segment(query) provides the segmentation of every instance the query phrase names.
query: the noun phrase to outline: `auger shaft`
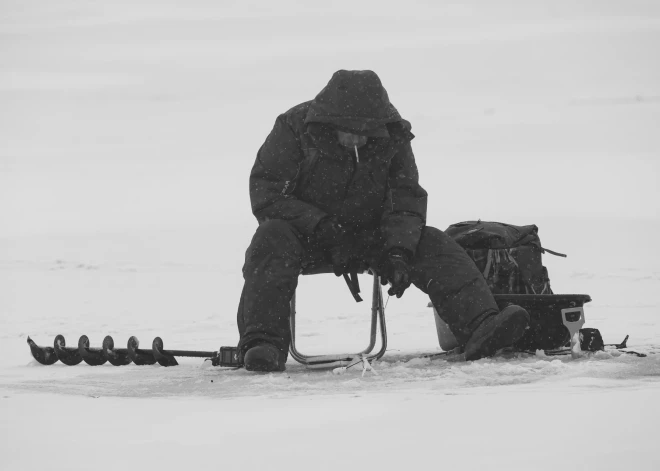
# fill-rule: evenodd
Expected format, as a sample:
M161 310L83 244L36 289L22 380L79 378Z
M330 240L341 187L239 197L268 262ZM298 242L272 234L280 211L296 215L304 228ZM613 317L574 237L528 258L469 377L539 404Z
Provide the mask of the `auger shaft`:
M206 358L210 358L217 355L217 351L212 352L206 351L199 351L177 350L162 350L162 352L168 355L176 356L181 357L191 357ZM141 351L151 352L148 350L144 350L140 349Z

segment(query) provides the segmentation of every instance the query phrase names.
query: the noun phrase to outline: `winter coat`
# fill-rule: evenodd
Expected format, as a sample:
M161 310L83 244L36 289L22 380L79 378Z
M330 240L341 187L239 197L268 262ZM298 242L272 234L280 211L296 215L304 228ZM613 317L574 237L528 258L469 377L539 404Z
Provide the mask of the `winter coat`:
M250 176L250 193L253 213L260 222L270 219L286 220L304 236L312 237L317 223L326 216L336 216L342 225L350 226L355 232L379 229L384 251L396 247L415 252L426 219L427 192L418 184L418 173L410 143L413 138L410 123L402 119L391 103L376 74L370 71L338 71L315 99L296 106L278 117L273 129L260 149ZM335 134L337 129L364 135L390 137L369 137L366 145L354 150L340 145Z

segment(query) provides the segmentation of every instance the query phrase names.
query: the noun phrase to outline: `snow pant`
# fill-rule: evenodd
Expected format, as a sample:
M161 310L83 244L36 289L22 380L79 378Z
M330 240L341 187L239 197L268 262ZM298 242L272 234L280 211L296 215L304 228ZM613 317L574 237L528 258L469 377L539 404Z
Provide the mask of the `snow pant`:
M307 265L325 261L325 254L283 220L269 220L259 226L247 250L243 273L245 281L238 310L237 320L240 339L238 346L241 355L252 346L261 342L268 342L278 347L283 355L287 354L291 337L289 321L290 315L290 302L298 284L298 277ZM441 230L426 226L422 232L416 253L411 263L411 280L416 287L429 296L441 319L446 322L459 344L464 345L483 318L499 310L484 278L466 252ZM377 269L381 251L381 242L362 238L359 252L368 265Z

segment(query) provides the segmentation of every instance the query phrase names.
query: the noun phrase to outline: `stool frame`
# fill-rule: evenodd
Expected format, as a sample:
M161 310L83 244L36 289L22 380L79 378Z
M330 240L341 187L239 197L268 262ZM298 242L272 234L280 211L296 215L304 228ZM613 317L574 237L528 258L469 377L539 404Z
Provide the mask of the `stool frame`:
M382 289L379 277L375 270L369 270L373 276L370 339L368 346L362 351L355 353L336 354L330 355L306 355L301 353L297 348L295 343L296 333L296 295L294 291L290 304L290 327L291 333L290 354L293 359L302 364L310 368L330 368L347 366L357 358L362 358L369 361L377 360L383 356L387 348L387 334ZM380 330L381 347L378 352L372 353L377 341L378 335L378 330Z

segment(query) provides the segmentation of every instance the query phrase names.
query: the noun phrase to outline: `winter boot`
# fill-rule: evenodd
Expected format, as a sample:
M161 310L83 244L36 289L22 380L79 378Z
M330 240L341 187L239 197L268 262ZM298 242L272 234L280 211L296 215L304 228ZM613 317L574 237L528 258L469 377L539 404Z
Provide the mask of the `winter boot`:
M498 350L502 348L511 346L523 336L525 330L528 326L530 319L529 315L526 310L519 306L515 305L510 305L503 309L500 313L494 314L484 319L471 336L467 342L464 350L465 360L469 361L491 356Z
M272 372L285 370L286 354L284 354L275 346L269 343L262 342L248 349L244 356L244 365L247 371L251 371Z

